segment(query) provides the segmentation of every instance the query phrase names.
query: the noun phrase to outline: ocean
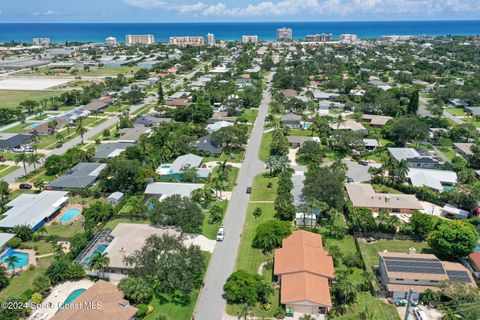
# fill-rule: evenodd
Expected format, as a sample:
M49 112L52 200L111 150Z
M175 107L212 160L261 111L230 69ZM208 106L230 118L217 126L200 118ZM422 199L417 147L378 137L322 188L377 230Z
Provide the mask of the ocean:
M384 35L430 35L434 36L447 35L480 35L480 20L469 21L424 21L338 22L265 22L261 23L253 22L223 23L17 23L0 23L0 42L18 41L23 42L31 42L33 37L49 37L54 43L62 43L66 41L95 42L100 43L110 36L116 37L119 42L125 42L125 34L153 34L156 41L167 41L170 36L190 35L195 36L204 36L212 32L217 40L240 40L243 35L258 35L260 40L274 40L277 27L288 27L293 29L293 38L298 39L304 39L307 34L332 33L336 39L342 33L356 33L361 39L374 38Z

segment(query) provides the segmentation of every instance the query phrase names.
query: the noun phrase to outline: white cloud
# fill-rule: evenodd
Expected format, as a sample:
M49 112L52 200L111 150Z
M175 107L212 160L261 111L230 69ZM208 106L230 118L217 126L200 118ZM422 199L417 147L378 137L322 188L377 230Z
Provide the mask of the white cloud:
M54 11L49 9L50 10L48 10L44 12L35 12L31 15L38 16L51 16L58 15L60 14Z
M166 2L162 0L123 0L124 3L131 6L140 8L144 9L148 9L158 7L165 6Z
M229 1L210 3L206 0L181 4L173 0L122 0L128 5L146 9L157 7L165 7L170 10L186 15L196 17L202 16L235 17L269 17L273 16L280 17L285 17L303 14L315 17L330 17L358 16L383 17L388 14L390 18L399 15L407 15L418 16L449 12L475 12L480 10L477 0L265 0L260 2L250 3L246 0L244 5L233 6L228 4Z

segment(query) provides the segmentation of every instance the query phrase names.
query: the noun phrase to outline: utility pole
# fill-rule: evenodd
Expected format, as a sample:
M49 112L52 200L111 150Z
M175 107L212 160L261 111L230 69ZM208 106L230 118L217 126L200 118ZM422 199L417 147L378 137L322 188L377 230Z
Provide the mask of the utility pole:
M408 320L409 318L410 310L412 302L413 298L412 300L413 292L414 292L413 289L410 289L408 293L407 300L408 300L407 303L405 315L404 320Z

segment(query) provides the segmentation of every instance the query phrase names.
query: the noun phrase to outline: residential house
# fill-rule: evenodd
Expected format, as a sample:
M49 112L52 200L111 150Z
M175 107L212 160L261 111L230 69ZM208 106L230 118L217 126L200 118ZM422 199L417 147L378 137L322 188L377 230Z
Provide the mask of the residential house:
M237 118L237 117L228 115L228 112L224 111L219 111L221 112L214 112L212 116L208 121L210 122L223 121L236 122Z
M454 98L448 100L448 106L455 108L461 108L469 106L465 103L466 102L460 99Z
M427 151L423 150L419 150L412 148L388 148L390 155L398 161L406 160L408 166L414 168L422 168L433 169L438 168L442 164L439 159L431 154Z
M465 283L473 287L477 287L470 271L461 264L456 262L441 261L434 254L422 254L416 253L413 247L408 253L388 252L379 252L379 268L381 279L381 283L388 293L388 296L397 299L405 299L410 289L413 289L413 299L418 299L421 293L428 289L435 291L440 291L439 284L444 281L452 281Z
M274 265L274 275L276 276L281 287L280 298L281 302L285 307L287 314L297 317L303 314L324 315L332 308L332 304L330 292L330 283L335 278L334 271L333 260L330 254L324 250L321 235L305 231L294 231L291 235L282 241L282 248L275 250Z
M340 102L336 102L327 100L320 100L318 104L319 108L318 109L319 113L322 110L332 110L330 109L342 110L345 108L345 104Z
M283 89L285 90L281 90L281 92L285 97L289 98L296 97L298 96L298 92L296 90L290 89Z
M188 154L186 155L180 156L171 164L163 164L159 166L156 170L157 174L161 176L173 178L181 180L183 177L183 171L187 168L196 168L198 177L202 178L206 178L210 175L212 170L203 166L201 166L203 159L202 157L192 154Z
M418 187L426 186L431 188L436 191L440 192L452 187L457 183L457 174L452 171L430 169L416 168L409 168L407 175L407 177L412 185Z
M47 189L54 190L63 190L71 188L86 188L90 187L94 184L102 170L106 167L106 164L100 163L87 163L83 162L78 164L72 168L63 175L48 184Z
M207 135L207 136L200 137L198 142L195 148L200 151L209 153L212 157L216 155L221 154L223 149L222 146L215 146L212 141L211 135Z
M442 213L445 217L454 219L463 220L468 218L469 216L469 212L465 210L460 209L454 206L447 204L442 208Z
M88 104L83 107L84 109L93 113L98 112L102 112L109 106L113 103L113 101L110 96L106 96L92 101Z
M25 134L4 133L0 133L0 149L3 150L10 150L16 148L18 148L23 145L27 144L31 141L32 137L31 135Z
M62 191L43 191L37 194L22 194L6 204L5 207L11 208L3 214L6 216L0 221L0 229L9 229L19 225L29 225L34 231L38 229L46 223L51 220L60 212L62 208L68 204L68 192Z
M468 107L470 106L466 107L465 108L466 113L472 116L476 117L480 117L480 107Z
M364 151L374 151L375 149L379 147L379 143L377 139L363 139L364 149Z
M303 127L303 120L302 116L291 113L289 113L281 117L281 124L291 129L302 129Z
M118 156L119 155L129 147L135 145L134 143L126 142L117 142L115 143L108 143L102 144L96 148L95 154L94 157L95 160L99 160L106 159Z
M206 129L210 134L219 130L222 128L231 126L235 125L231 122L225 121L217 121L208 125L207 125Z
M0 233L0 252L4 252L2 251L9 245L7 245L10 240L16 236L15 234L9 233Z
M364 114L361 119L369 123L370 123L371 126L377 127L381 127L385 125L389 120L393 119L393 118L389 116L377 115L372 115Z
M454 150L460 155L463 157L465 157L473 154L472 150L471 150L474 145L474 143L454 143L453 146Z
M49 125L49 121L46 121L37 125L33 125L29 127L29 131L31 135L34 132L38 133L37 134L42 136L51 135L57 130L61 129L69 125L70 121L66 119L57 118L56 121L57 127L53 128Z
M52 320L70 320L77 319L92 320L96 319L113 320L133 320L138 310L137 308L130 305L128 300L124 299L124 293L118 289L115 284L107 281L100 280L75 299L75 305L82 306L86 306L90 305L94 307L61 308L53 317ZM101 301L101 307L97 304Z
M189 100L187 99L181 98L177 98L179 99L175 99L167 100L165 101L165 105L169 107L185 107L189 105Z
M173 195L179 195L183 197L190 197L192 191L203 188L204 184L187 183L167 182L154 182L147 185L144 193L146 198L150 198L152 197L162 200Z
M474 252L469 255L469 263L473 270L478 274L480 271L480 252Z
M349 197L354 207L358 207L367 208L375 212L382 210L382 209L392 213L411 213L417 210L423 210L424 208L418 200L415 195L401 194L395 194L377 193L370 184L354 183L348 183L345 185Z
M310 141L320 142L320 140L318 137L298 136L287 136L287 139L289 143L289 146L293 148L298 148L302 146L305 142Z
M313 93L314 99L319 100L333 100L339 97L341 95L337 93L326 92L317 90L315 90L311 93Z
M152 127L157 126L163 124L168 124L172 122L174 120L171 118L166 118L150 116L139 116L135 121L135 126L138 125L142 125L146 127Z
M124 128L119 130L120 136L118 139L119 142L126 142L135 143L139 139L142 134L148 134L152 131L149 128L142 125L134 125L134 127L130 128Z
M356 121L351 119L347 119L339 123L337 122L330 124L330 128L334 130L340 130L359 131L366 130L366 128L360 123Z

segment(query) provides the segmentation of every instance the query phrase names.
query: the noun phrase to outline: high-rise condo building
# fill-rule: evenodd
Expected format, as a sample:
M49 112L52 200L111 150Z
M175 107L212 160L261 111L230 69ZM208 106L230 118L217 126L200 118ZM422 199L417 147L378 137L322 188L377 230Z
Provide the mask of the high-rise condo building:
M105 44L108 45L116 45L117 43L117 39L114 37L109 37L105 39Z
M306 41L309 42L321 42L332 41L333 36L332 34L328 34L322 33L323 34L307 35L306 37Z
M258 41L258 36L256 35L243 35L242 38L242 42L245 43L257 43Z
M214 34L210 33L208 33L207 36L207 44L210 45L214 45L215 43L215 38Z
M293 40L292 31L292 29L291 28L287 28L283 27L285 28L280 28L276 30L276 35L277 41L285 42L289 42Z
M340 41L343 42L354 42L358 40L358 36L355 34L340 34Z
M32 40L33 45L39 46L43 46L46 47L50 45L51 43L51 42L50 38L33 38L33 42Z
M141 44L145 45L149 45L154 44L155 40L154 39L154 35L150 34L146 34L148 35L126 35L126 44L129 45Z
M178 45L183 46L191 45L192 46L203 46L205 41L204 37L198 36L176 36L174 37L170 37L170 44Z

